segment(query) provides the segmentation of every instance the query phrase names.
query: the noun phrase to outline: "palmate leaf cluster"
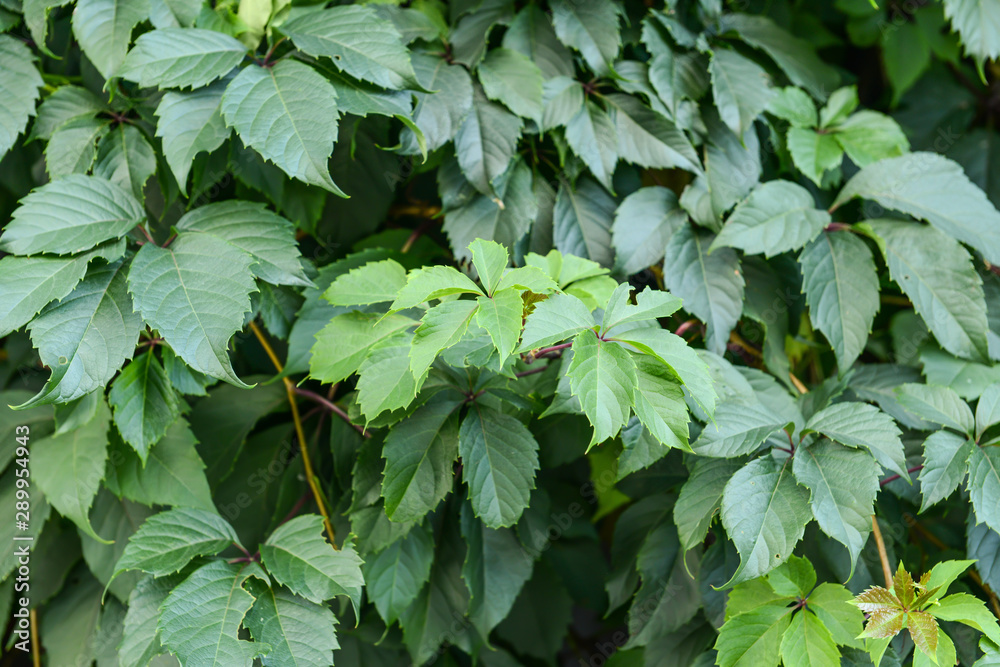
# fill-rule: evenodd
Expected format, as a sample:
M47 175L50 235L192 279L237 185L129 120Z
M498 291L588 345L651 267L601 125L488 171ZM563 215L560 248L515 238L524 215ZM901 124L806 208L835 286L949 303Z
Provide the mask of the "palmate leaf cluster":
M1000 654L995 591L1000 590L1000 182L994 175L1000 11L986 0L951 0L880 7L864 0L823 3L698 0L486 0L336 3L289 0L0 0L0 398L0 497L13 509L24 477L30 479L31 602L38 612L43 664L151 665L680 665L995 664ZM8 621L17 597L12 523L0 535L0 620Z

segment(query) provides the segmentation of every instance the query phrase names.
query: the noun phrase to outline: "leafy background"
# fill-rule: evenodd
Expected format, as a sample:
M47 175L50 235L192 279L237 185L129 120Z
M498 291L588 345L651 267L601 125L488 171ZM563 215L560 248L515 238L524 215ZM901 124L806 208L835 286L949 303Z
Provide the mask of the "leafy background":
M273 0L0 0L0 216L0 395L0 453L2 505L14 508L27 463L16 426L30 425L31 599L45 665L90 665L533 665L996 664L1000 529L1000 276L1000 182L995 167L1000 9L990 0L779 2L559 0L467 0L340 4ZM29 659L14 647L14 524L0 530L0 602L6 665ZM929 613L881 610L880 586L906 607L916 586ZM883 564L912 572L884 582Z

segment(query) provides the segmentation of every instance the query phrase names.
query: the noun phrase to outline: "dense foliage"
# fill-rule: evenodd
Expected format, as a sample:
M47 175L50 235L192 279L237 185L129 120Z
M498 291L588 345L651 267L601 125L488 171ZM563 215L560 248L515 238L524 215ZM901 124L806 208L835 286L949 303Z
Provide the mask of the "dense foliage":
M49 666L522 665L1000 665L1000 323L1000 142L993 128L1000 111L1000 6L991 0L805 2L792 0L477 0L347 3L277 0L0 0L0 399L0 505L13 514L0 529L0 605L6 665L34 656ZM25 641L24 596L42 644ZM18 538L33 539L29 566L17 560Z

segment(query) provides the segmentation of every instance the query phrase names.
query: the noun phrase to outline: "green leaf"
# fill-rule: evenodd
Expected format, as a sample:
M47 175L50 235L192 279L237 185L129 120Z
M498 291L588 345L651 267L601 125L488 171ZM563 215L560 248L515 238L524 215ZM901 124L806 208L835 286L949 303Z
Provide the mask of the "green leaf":
M30 255L39 253L68 254L85 251L105 241L122 237L134 227L145 222L145 213L141 204L128 192L102 178L74 174L49 183L35 190L22 200L0 238L0 250L13 254Z
M679 168L698 173L702 172L697 155L684 133L669 119L641 103L637 98L627 95L611 94L606 97L618 140L618 154L621 159L648 168Z
M790 127L786 136L786 143L794 164L802 173L818 186L823 186L824 174L828 171L838 168L843 160L843 149L835 137L831 134L818 132L814 129L806 128Z
M377 314L367 314L359 312L348 312L336 316L321 330L316 335L316 342L312 349L310 364L310 375L326 384L340 382L356 372L374 345L397 332L414 324L413 320L399 315L391 315L380 319Z
M55 130L68 121L81 116L88 116L92 117L106 108L100 98L90 91L81 87L67 85L60 87L45 99L39 107L37 116L33 124L29 139L50 139Z
M249 255L226 242L211 235L189 232L180 234L168 249L149 244L144 245L133 261L128 277L129 289L142 316L151 327L157 329L174 351L194 370L239 386L245 386L232 369L227 348L231 336L243 327L244 316L250 309L250 293L256 290L250 268L253 260Z
M594 261L605 267L611 266L613 262L610 231L616 206L615 200L593 180L584 177L578 180L574 189L564 182L560 182L553 214L553 234L555 247L565 255L573 255Z
M506 360L517 346L521 331L523 308L523 302L520 292L517 288L508 288L497 292L491 297L481 296L477 297L478 309L476 313L476 323L488 332L500 356L501 361Z
M359 604L363 582L360 558L351 546L346 546L336 551L323 534L323 519L317 515L305 515L294 518L278 527L260 547L261 558L270 575L296 593L315 603L321 603L338 595L348 595L356 611Z
M804 432L814 431L846 446L868 449L879 464L907 479L905 456L899 430L891 417L873 406L858 402L845 402L833 404L810 417Z
M282 24L279 30L287 36L303 51L314 57L330 57L336 67L356 78L390 89L410 88L420 89L409 55L394 24L378 16L372 7L358 6L340 6L303 14Z
M800 185L782 180L774 180L761 185L754 189L746 200L738 205L712 244L711 250L721 247L734 247L751 254L764 254L769 257L806 246L831 222L830 213L816 208L812 194Z
M506 248L497 243L482 239L476 239L470 245L473 263L481 281L486 289L487 294L493 295L508 264L508 254Z
M78 0L72 15L72 24L73 32L85 55L106 80L115 76L126 57L133 27L149 15L149 0Z
M539 68L546 79L557 77L574 77L574 68L572 55L559 41L547 14L538 5L527 5L519 11L503 35L502 46L520 53L527 57Z
M822 531L847 547L851 565L850 577L870 532L874 501L879 489L880 468L868 452L846 447L828 440L820 440L807 447L797 447L793 461L793 472L798 482L810 490L812 511Z
M720 458L730 458L755 452L772 435L786 427L787 420L762 404L757 402L747 403L737 400L730 400L719 403L714 416L715 424L709 423L692 446L693 451L700 456Z
M452 267L436 265L421 268L411 272L407 278L405 285L396 289L390 312L411 308L428 301L450 295L468 293L479 295L483 294L477 285L465 275ZM386 281L385 277L380 277L378 283L384 285ZM393 284L399 281L392 275ZM331 288L331 294L335 291Z
M626 275L635 274L661 261L667 241L685 224L687 214L678 204L677 196L669 189L659 186L640 188L625 198L616 210L614 223L612 227L612 244L615 250L615 269Z
M133 355L143 319L133 311L132 302L126 290L125 268L129 265L120 261L105 266L91 268L85 278L63 300L49 304L29 325L31 337L42 361L52 372L44 388L22 407L43 403L66 403L107 385L124 361Z
M1000 39L994 29L1000 22L1000 14L997 7L985 0L943 0L944 11L954 30L959 33L966 54L980 61L996 59L1000 56Z
M594 102L589 101L566 123L566 140L574 153L582 159L596 179L609 190L613 190L612 177L618 160L617 137L613 122L610 116Z
M148 519L131 538L115 570L115 575L130 570L140 570L159 577L178 572L197 556L213 556L238 540L233 528L216 513L194 508L177 508L156 514Z
M789 121L792 127L805 128L817 127L818 121L815 104L810 96L802 89L792 86L778 89L777 93L770 101L767 110L772 114Z
M251 667L254 658L270 649L268 644L243 641L238 638L239 625L254 602L254 597L243 588L243 583L250 574L247 567L220 561L213 561L196 570L171 592L162 603L158 626L163 646L185 664L224 664L236 667Z
M48 55L52 54L46 46L46 40L48 33L48 15L52 9L68 4L70 0L25 0L22 4L24 22L28 28L32 37L39 49Z
M734 667L738 665L777 665L783 636L789 627L792 610L784 599L766 603L748 611L730 618L721 629L715 645L717 653L717 664L721 667Z
M250 582L251 590L256 598L253 606L243 621L255 642L270 646L270 651L260 659L265 667L295 667L302 666L327 667L333 665L333 651L339 648L335 631L336 619L329 607L313 603L291 593L283 588L269 587L255 580Z
M839 584L829 583L822 583L811 592L808 597L809 609L816 614L830 632L837 644L848 646L860 647L861 643L855 638L861 633L864 619L863 613L855 605L849 604L853 597L849 590Z
M901 156L909 151L909 143L901 128L892 118L873 111L860 111L838 124L833 131L833 136L854 163L860 167L865 167L882 159Z
M977 447L973 448L972 452L969 458L969 479L967 485L978 523L984 522L995 531L1000 532L1000 449L994 446L988 447Z
M556 293L549 296L544 300L535 304L535 309L527 316L519 350L523 353L567 340L584 330L594 327L594 318L585 304L577 297L563 293Z
M630 330L619 339L654 357L671 368L681 380L696 402L710 415L715 411L717 397L707 365L680 337L662 329L650 328Z
M165 28L145 33L138 38L116 74L143 87L176 88L201 88L230 72L242 61L247 51L246 47L237 39L216 31L196 28Z
M774 94L768 73L757 64L732 50L713 50L709 69L711 76L713 96L723 122L738 136L742 136L753 124L756 118L764 111Z
M808 491L796 484L789 465L766 456L750 462L733 476L725 487L721 507L722 524L735 544L741 556L741 563L726 587L767 573L788 559L811 517Z
M523 121L499 105L487 99L478 85L474 91L474 100L472 108L458 129L455 139L456 154L463 173L470 183L480 192L488 195L494 192L494 182L507 171L516 152L517 144L523 129Z
M683 299L685 309L706 323L707 330L706 341L708 349L720 355L726 351L730 335L742 312L745 285L738 256L730 249L721 249L708 253L714 237L696 230L692 225L686 225L673 235L666 247L664 266L664 282L673 294Z
M227 87L221 103L221 112L228 125L234 128L245 144L253 148L264 158L271 161L291 177L322 188L338 196L346 196L331 179L328 164L337 136L338 119L335 88L312 68L298 61L285 59L267 68L251 65L243 69Z
M140 580L129 597L128 608L124 621L123 638L118 648L120 667L145 667L153 657L164 653L157 627L160 614L160 607L167 596L182 580L180 576L158 578L147 576Z
M790 624L784 632L781 643L781 652L783 663L786 667L810 667L814 665L834 665L840 663L840 653L827 627L816 615L808 611L802 611L792 617Z
M81 116L70 120L59 127L53 134L45 149L46 171L53 180L72 174L84 174L92 170L97 154L97 144L106 134L109 128L109 120L85 116Z
M971 436L975 426L975 420L971 410L965 402L950 388L912 383L899 385L896 389L896 394L901 405L907 410L925 420L953 429Z
M627 303L628 294L631 288L627 283L622 283L615 291L604 313L602 325L602 333L607 333L615 328L626 324L639 323L649 324L654 319L668 317L681 308L682 300L662 290L653 290L648 286L643 290L635 294L636 304ZM622 293L621 301L612 305L618 293Z
M482 308L478 301L466 300L444 302L427 310L414 334L409 354L410 360L410 370L415 378L421 378L428 370L441 351L454 345L464 336L474 315ZM342 343L338 340L337 354L343 354ZM478 297L492 303L486 297ZM508 293L506 289L498 294ZM520 329L520 321L518 321L518 334Z
M683 101L688 100L694 101L701 98L708 89L710 82L706 58L701 54L686 53L682 54L675 54L670 50L662 50L649 61L648 79L650 83L670 114L675 118L679 118L683 113Z
M513 529L507 528L492 529L474 517L468 506L463 506L461 517L461 531L469 548L462 569L462 575L468 586L471 597L468 613L472 623L484 639L508 615L520 591L532 574L533 558L520 543Z
M980 396L977 405L975 417L976 429L975 437L977 441L980 439L985 431L992 426L1000 422L1000 383L995 383L986 388Z
M120 458L109 477L108 486L122 496L147 505L164 505L196 508L214 512L215 508L204 471L205 467L195 448L197 441L184 419L176 419L162 438L148 451L148 456L144 459L129 451L113 449L112 458Z
M427 529L418 527L382 551L364 566L367 592L386 624L391 625L401 616L414 601L429 578L434 555L434 541L432 533Z
M535 266L525 266L516 268L505 270L496 289L501 290L512 287L533 292L537 294L542 294L556 290L558 286L545 272Z
M518 419L474 402L472 407L462 423L459 434L459 452L463 462L463 480L469 485L469 498L475 514L490 528L509 526L517 522L528 503L530 491L534 488L534 478L539 467L538 456L538 444L528 429Z
M128 364L112 385L107 398L114 412L114 422L123 439L137 452L144 465L149 449L160 440L180 413L179 403L166 372L151 351L140 355Z
M107 543L92 528L88 515L91 506L104 477L107 457L107 434L111 416L106 404L101 402L95 415L86 423L74 430L61 435L54 435L33 443L31 451L31 475L51 506L64 516L70 519L86 534L103 543Z
M566 76L558 76L543 82L543 112L540 124L543 130L547 131L559 127L565 127L584 107L584 95L582 86L576 80Z
M516 51L506 48L490 49L478 69L478 75L487 97L495 101L501 102L517 115L531 119L540 125L543 111L542 100L543 74L537 65L527 57Z
M835 208L855 197L875 201L884 208L902 212L927 221L946 234L975 248L991 263L1000 263L1000 240L991 230L1000 224L1000 214L979 188L972 184L958 164L938 154L919 152L879 161L863 169L844 186L834 203Z
M1000 628L995 617L981 600L966 593L957 593L943 598L927 609L927 613L942 621L959 622L983 632L992 642L1000 644Z
M144 196L143 191L146 183L156 170L156 156L154 150L138 128L133 125L122 124L103 137L98 145L97 160L93 169L93 174L132 192L137 199L142 200Z
M251 255L256 262L253 272L257 277L272 284L283 285L310 286L311 282L304 275L296 241L294 225L286 219L268 210L261 204L242 201L228 201L206 205L188 212L175 225L179 231L205 232L221 239Z
M921 512L951 495L965 479L968 461L975 443L966 438L943 430L932 433L924 442L924 464L919 476L922 500L921 505Z
M616 436L628 420L636 386L638 381L635 361L618 343L601 341L593 332L584 330L573 339L573 357L567 375L570 379L572 393L579 398L583 410L594 429L590 447Z
M412 117L414 122L425 137L427 150L434 151L450 141L455 137L462 122L472 109L473 99L473 89L472 80L467 70L459 64L449 64L444 58L418 53L413 56L413 68L425 89L438 91L434 93L416 93L417 101ZM416 134L404 129L401 139L402 151L408 155L420 152Z
M357 384L359 405L362 413L369 422L385 411L406 407L415 397L425 377L415 378L410 369L410 353L412 336L398 333L384 339L373 345L367 357L358 369L359 379Z
M729 480L743 465L743 461L739 459L713 458L699 458L692 465L690 476L681 488L673 511L673 515L683 551L688 551L704 541L710 526L721 505L724 489Z
M183 194L187 195L187 179L195 157L202 152L212 152L219 148L232 132L221 116L221 103L228 81L219 81L209 86L189 92L168 92L164 94L155 112L157 119L156 135L162 139L163 154Z
M879 308L879 285L872 254L863 241L852 234L840 232L824 232L805 248L799 258L803 276L803 288L813 324L825 335L834 351L839 368L843 371L851 366L864 349L875 315Z
M552 4L553 22L556 34L562 43L580 52L590 69L598 76L604 76L612 72L612 64L617 58L621 43L621 37L618 26L619 8L609 0L595 0L585 3L578 3L567 0L555 0Z
M392 258L379 261L369 262L340 275L334 280L323 294L323 298L335 306L343 306L366 305L395 300L399 301L403 295L399 294L407 283L406 270ZM392 311L412 307L422 301L416 301L397 307L393 306ZM419 271L410 274L411 281L419 275Z
M66 297L84 277L89 262L98 257L112 262L125 253L125 242L113 242L82 254L66 258L46 256L28 257L8 256L0 259L0 336L6 336L26 324L48 304Z
M637 382L633 397L635 414L657 441L665 446L691 451L688 441L688 415L681 384L671 370L659 363L647 358L640 357L635 359Z

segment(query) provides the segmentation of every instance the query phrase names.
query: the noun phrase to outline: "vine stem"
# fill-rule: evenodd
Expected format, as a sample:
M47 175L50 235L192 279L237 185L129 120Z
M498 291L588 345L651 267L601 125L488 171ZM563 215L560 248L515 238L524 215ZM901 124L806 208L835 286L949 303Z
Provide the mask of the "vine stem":
M885 580L886 588L892 590L892 576L884 541L875 515L873 513L872 517L873 535L875 539L882 567Z
M41 667L41 659L39 635L38 624L38 617L37 610L33 608L29 611L31 630L31 642L33 667Z
M898 479L902 476L898 474L894 474L884 479L880 482L880 487L884 486ZM923 464L907 469L907 473L910 474L917 472L923 469Z
M360 433L363 437L370 438L371 434L367 432L364 428L352 422L346 412L336 404L324 397L311 391L298 387L293 384L293 389L295 393L319 404L340 417Z
M295 385L288 377L282 378L292 413L295 429L299 443L307 480L318 509L323 518L325 528L332 547L336 550L335 533L321 492L317 485L317 481L308 451L308 445L306 440L296 399ZM272 348L255 322L251 321L249 326L270 359L279 374L283 371L283 366Z

